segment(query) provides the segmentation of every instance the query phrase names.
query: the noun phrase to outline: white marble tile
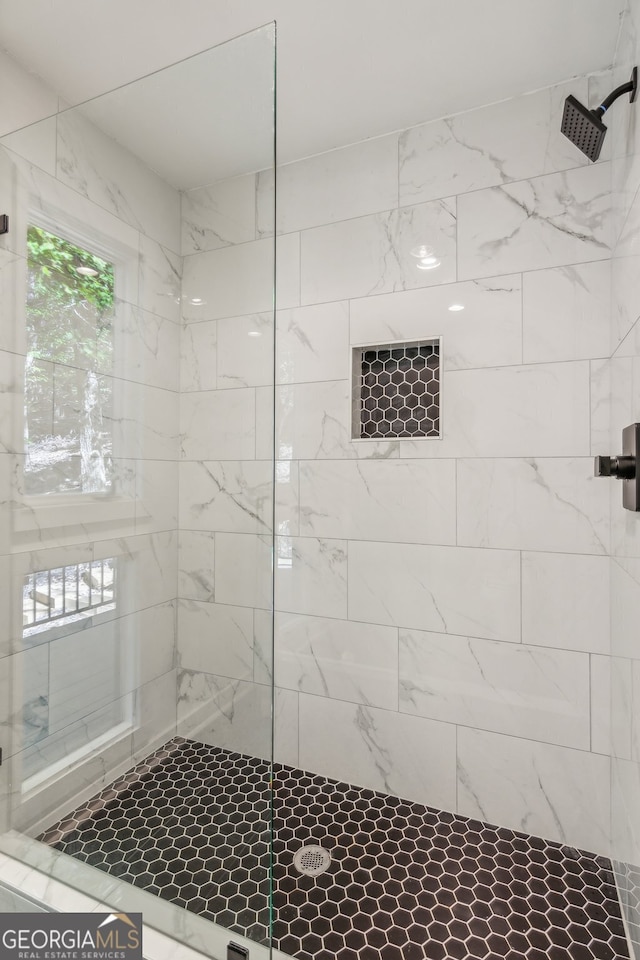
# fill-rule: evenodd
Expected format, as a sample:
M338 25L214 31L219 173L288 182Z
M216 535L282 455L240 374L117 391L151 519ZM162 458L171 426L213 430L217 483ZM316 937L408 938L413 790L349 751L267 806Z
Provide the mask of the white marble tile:
M630 709L628 715L630 722L631 747L630 758L639 764L640 760L640 716L637 705L640 700L640 663L636 660L628 664L631 672L631 695L629 703ZM616 705L616 713L622 713L621 705Z
M139 305L144 310L158 315L179 324L183 266L181 258L170 250L151 239L140 236L139 288Z
M300 717L300 767L331 778L362 786L442 809L455 810L455 726L370 707L301 694L299 703Z
M398 457L399 441L380 441L352 442L351 437L351 410L350 385L348 380L283 385L276 389L276 415L277 455L279 459L360 459ZM260 443L261 456L269 456L269 445ZM266 430L261 428L259 432L267 436ZM267 409L263 415L267 416L271 413Z
M32 745L47 736L49 728L49 648L45 645L25 650L12 659L20 662L19 676L21 681L17 690L13 692L14 704L17 697L21 708L15 717L19 725L18 734L24 747ZM17 679L18 671L13 671L14 681Z
M185 323L182 327L180 335L180 391L185 392L215 390L217 385L217 321L206 321L198 323Z
M609 845L609 758L584 751L464 728L458 728L458 813L542 837L546 839L606 855Z
M0 732L7 745L7 756L11 756L19 752L22 748L22 705L20 701L20 692L23 660L20 653L10 656L5 656L0 659Z
M450 371L443 376L441 398L442 439L435 441L403 440L400 444L400 457L437 457L590 456L590 370L588 361Z
M457 547L351 541L349 545L349 618L354 620L515 642L520 641L520 561L517 552L468 549Z
M279 167L277 185L277 229L279 233L289 233L320 225L350 219L393 208L397 205L398 189L398 134L386 136L364 141ZM262 236L272 232L272 194L273 173L259 174L258 230Z
M95 541L94 547L94 559L115 558L117 566L118 587L117 610L120 616L173 600L177 589L177 531L164 531L150 534Z
M176 734L177 708L177 671L173 670L137 688L135 694L136 728L133 734L133 762L139 762L152 751Z
M28 211L30 194L29 183L37 172L37 168L18 157L0 145L0 188L3 194L3 208L9 219L11 230L0 237L0 250L5 254L12 253L19 256L25 256L27 230L31 217ZM46 179L55 183L52 177L47 175Z
M4 184L11 199L9 213L13 227L3 240L1 247L24 255L28 223L43 215L45 224L53 218L74 231L83 231L87 223L91 223L91 236L100 247L109 251L122 267L117 281L117 297L133 302L137 299L139 234L137 230L39 168L17 158L8 152L0 154L0 183Z
M458 465L458 542L467 546L596 554L604 554L608 548L609 525L609 491L599 478L593 478L593 462L585 458L569 459L558 457L554 459L459 460Z
M20 650L21 646L23 618L22 603L22 596L23 574L16 570L22 558L1 555L4 545L0 551L0 607L4 612L4 622L3 629L0 633L0 659ZM0 519L0 533L2 530L2 523ZM2 510L0 504L0 516Z
M36 904L55 912L92 912L99 902L72 886L76 874L86 871L88 876L96 872L90 867L71 861L75 871L69 871L68 877L60 858L71 860L58 852L48 849L38 842L12 831L5 837L5 845L16 859L0 853L0 861L3 879L8 885L31 899L22 901L22 910L29 912L37 910ZM70 882L69 886L59 879L61 875ZM84 881L76 884L86 890ZM30 904L27 911L24 904ZM111 878L109 886L114 885Z
M338 302L278 311L276 344L277 350L277 382L283 384L344 379L350 375L349 326L349 303L342 301Z
M453 460L415 461L392 459L361 461L303 461L300 465L300 531L302 535L383 541L454 544L456 539L455 464Z
M181 453L184 460L226 460L253 459L255 452L255 394L253 389L211 391L187 394L181 397Z
M609 187L610 169L604 163L462 195L458 201L458 267L460 279L465 279L609 258L610 248Z
M300 515L299 504L299 466L297 462L289 460L275 462L275 531L283 537L298 535L300 526L299 519Z
M611 309L611 265L609 261L596 261L588 263L554 268L524 274L523 279L523 358L526 363L605 357L609 355L609 320Z
M3 137L2 145L54 177L56 173L57 127L57 118L53 116L22 128L14 133Z
M196 530L187 530L180 528L179 533L178 576L178 596L185 599L209 601L214 601L214 572L215 538L213 533Z
M456 208L454 199L441 200L310 229L301 233L301 302L308 304L379 294L451 282L456 279ZM441 264L432 269L420 269L420 249L423 245L431 249Z
M253 613L254 619L254 673L253 678L256 682L270 685L273 680L274 636L274 618L272 610L264 610L254 609Z
M626 183L620 188L616 189L619 178L613 188L614 223L620 228L615 238L615 249L616 257L634 257L638 255L640 240L639 234L640 220L640 199L637 192L637 188L640 177L640 161L637 155L630 160L626 161L633 170L633 177L630 184ZM614 177L619 172L613 163ZM624 173L629 174L629 170Z
M118 621L108 623L59 638L51 643L50 668L49 731L54 733L119 699L124 693L120 676L121 643Z
M275 606L277 610L319 616L326 616L347 619L347 543L343 540L306 537L276 537L275 577Z
M610 605L609 558L604 556L522 552L522 638L524 643L606 655L609 651L609 627Z
M276 688L274 706L274 733L273 754L275 762L297 767L299 766L298 731L299 724L298 717L299 710L298 705L299 700L298 693L290 690Z
M273 466L267 461L227 461L207 462L195 461L180 464L180 526L191 529L240 533L267 533L271 530L273 505Z
M178 471L180 466L176 461L137 461L136 468L136 491L135 524L136 533L148 533L175 529L178 524Z
M595 398L599 403L599 415L597 425L599 446L594 451L599 454L616 454L620 452L622 431L625 426L640 420L640 357L615 357L600 371L599 381L595 384L598 391ZM608 485L611 499L611 551L620 556L640 557L640 529L635 514L622 509L622 491L618 482ZM610 432L607 434L607 411L610 416Z
M640 559L614 556L611 565L611 652L613 656L640 659L640 649L635 630L631 625L639 623L640 613Z
M628 405L628 397L624 395L630 368L629 362L625 359L613 359L590 360L591 378L590 392L591 422L591 452L593 456L609 454L611 445L611 419L623 417L625 409ZM616 373L622 367L624 375L616 382Z
M403 133L400 138L400 205L409 204L472 191L515 180L520 180L559 170L573 168L588 162L561 133L558 118L562 113L564 99L571 93L581 100L587 100L587 78L578 78L568 83L555 86L415 127Z
M224 180L207 186L186 191L181 194L182 247L181 252L183 256L249 241L256 239L256 176L253 174Z
M611 712L612 708L612 662L609 656L592 655L590 659L591 717L591 752L612 756Z
M22 354L26 354L26 298L25 294L27 286L27 263L26 259L8 250L0 250L0 350L4 350Z
M121 301L116 308L116 315L113 322L113 364L103 372L111 373L120 378L133 380L167 390L177 391L179 387L179 370L175 360L179 353L180 327L175 323L159 315L145 311Z
M0 351L0 453L21 453L24 448L24 358L16 354Z
M391 710L398 710L398 639L396 629L346 621L284 613L278 613L276 617L275 682L277 686L334 700L343 700Z
M0 554L8 554L18 539L15 528L16 509L15 505L19 495L20 473L22 466L21 459L8 454L0 453ZM36 538L40 531L36 530Z
M272 546L271 537L252 534L226 533L217 533L215 551L215 597L217 603L266 609L272 609Z
M611 303L611 350L618 356L637 356L640 352L638 325L637 321L640 314L640 298L637 288L637 278L640 267L640 255L634 256L614 257L611 262L613 296Z
M184 319L189 322L239 316L267 311L271 308L273 300L274 251L273 240L265 239L219 249L186 257L184 261L182 310ZM194 304L193 300L206 301Z
M401 712L484 730L585 749L590 746L590 690L589 656L584 654L440 634L399 630L399 692Z
M92 786L91 794L101 788L95 782L107 769L112 770L107 761L110 752L116 764L131 757L131 736L127 733L115 739L113 730L126 720L131 723L131 697L118 700L74 720L55 732L27 747L16 759L20 766L20 782L23 786L24 806L15 811L17 823L32 826L34 814L36 820L60 804L66 802L66 809L60 813L68 813L70 799L75 807L77 792ZM59 764L58 778L50 775L46 790L30 791L33 785L28 783L31 777L40 777L51 767ZM48 822L56 822L54 817Z
M442 363L445 370L449 370L519 364L522 359L522 302L521 279L519 275L501 277L457 283L352 300L350 304L350 327L351 343L358 344L442 337ZM463 310L450 311L452 305L463 306Z
M602 719L609 732L609 737L606 743L606 752L614 758L630 759L632 754L632 727L635 718L633 713L634 679L633 661L612 655L609 659L609 690L599 689L603 703L608 695L609 705L609 716ZM595 739L595 746L599 745Z
M217 321L217 389L270 385L274 381L274 351L273 318L272 313L262 313L243 317L225 318Z
M178 542L177 531L163 531L135 538L138 560L138 572L136 586L139 608L160 604L175 598L177 586L177 564ZM96 545L96 552L100 548Z
M624 884L620 869L628 864L637 865L640 861L640 824L638 820L638 810L640 810L640 764L625 760L613 760L612 765L612 854L616 861L618 883ZM635 898L632 905L625 918L632 921L637 931L639 919ZM623 887L621 894L625 896L626 891ZM635 896L635 884L631 888Z
M113 214L176 252L180 251L180 194L120 144L104 133L91 120L93 106L89 106L62 112L58 115L57 134L57 175L60 180Z
M276 289L275 304L278 309L286 309L299 306L301 302L301 235L297 232L276 237ZM268 304L271 306L271 299Z
M178 605L178 648L180 668L184 670L214 674L232 678L249 680L253 678L253 613L250 609L219 604L188 600L181 600Z
M23 750L45 740L49 732L49 653L47 645L26 650L0 659L0 727L6 756L11 757Z
M118 457L129 459L177 460L179 449L179 397L177 393L129 381L112 379L113 410L112 431L114 450Z
M179 676L178 699L178 733L183 736L189 736L200 741L250 756L268 759L272 756L271 729L271 692L269 686L207 674L182 670Z
M150 682L173 670L176 665L176 602L171 601L149 607L134 614L123 618L113 627L119 630L120 641L124 650L123 659L126 663L128 656L133 670L124 674L124 690L132 690L136 687Z
M274 414L276 401L274 385L255 388L255 458L262 460L272 460L274 456L280 456L275 447L274 430L275 415ZM290 459L290 453L286 453L282 459Z

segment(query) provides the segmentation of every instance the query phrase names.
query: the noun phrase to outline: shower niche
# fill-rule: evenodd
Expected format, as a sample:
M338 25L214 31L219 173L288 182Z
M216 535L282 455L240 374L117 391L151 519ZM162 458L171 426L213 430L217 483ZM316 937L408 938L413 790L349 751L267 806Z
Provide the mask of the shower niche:
M352 440L423 439L437 439L441 437L441 338L431 338L419 341L403 341L355 346L352 351Z

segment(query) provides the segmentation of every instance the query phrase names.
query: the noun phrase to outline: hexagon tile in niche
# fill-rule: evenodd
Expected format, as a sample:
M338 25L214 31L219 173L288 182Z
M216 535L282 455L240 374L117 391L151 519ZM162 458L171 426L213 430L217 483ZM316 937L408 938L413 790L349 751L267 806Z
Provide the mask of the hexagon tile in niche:
M362 346L353 349L353 363L352 438L357 439L438 438L440 434L440 343L438 339L421 341Z
M626 942L609 859L279 765L274 766L274 946L299 960L557 960L628 960ZM269 763L176 737L137 767L39 838L70 854L236 931L266 943L268 936ZM328 869L317 876L301 875L294 866L294 854L305 845L321 845L332 855Z

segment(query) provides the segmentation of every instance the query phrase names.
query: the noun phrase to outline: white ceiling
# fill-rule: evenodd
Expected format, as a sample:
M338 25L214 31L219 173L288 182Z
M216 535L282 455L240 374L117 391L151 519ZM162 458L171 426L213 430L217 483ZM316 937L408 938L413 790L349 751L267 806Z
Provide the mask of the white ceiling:
M0 0L0 46L75 104L276 19L278 32L278 154L281 163L532 90L573 76L607 68L613 61L623 0Z

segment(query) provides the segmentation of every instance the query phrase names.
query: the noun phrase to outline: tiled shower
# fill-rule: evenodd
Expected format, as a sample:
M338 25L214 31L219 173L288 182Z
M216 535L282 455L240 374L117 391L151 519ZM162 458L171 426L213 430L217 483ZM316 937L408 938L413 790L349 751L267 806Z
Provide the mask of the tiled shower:
M50 114L31 129L4 137L1 170L13 230L1 240L0 597L12 620L0 643L0 722L4 738L0 788L1 851L126 905L130 883L158 926L152 895L194 914L191 941L207 951L206 920L247 938L252 950L269 941L268 780L274 732L274 946L302 960L511 956L607 958L627 955L615 899L612 858L629 941L640 950L635 864L640 864L636 620L640 599L638 518L622 510L618 485L593 476L593 455L619 452L620 430L638 416L638 122L633 107L617 106L601 158L593 165L559 132L565 96L593 104L626 78L640 55L639 4L630 0L612 69L277 168L275 332L273 307L274 179L268 152L260 169L177 187L99 128L96 116L57 110L57 97L43 88L25 104L24 123ZM22 393L26 212L44 224L63 210L68 229L110 239L121 264L112 364L98 372L114 384L113 465L119 496L88 506L31 509L20 493ZM70 628L23 638L22 584L31 573L106 561L117 566L118 604ZM239 838L199 867L216 879L157 879L198 858L194 837L224 836L240 810ZM107 820L148 821L185 789L184 810L164 848L156 822L125 838ZM329 848L333 862L322 876L295 878L292 856L307 842ZM108 887L125 848L157 870L136 869ZM454 913L472 889L470 917ZM34 838L68 846L66 855ZM118 814L123 791L131 813Z

